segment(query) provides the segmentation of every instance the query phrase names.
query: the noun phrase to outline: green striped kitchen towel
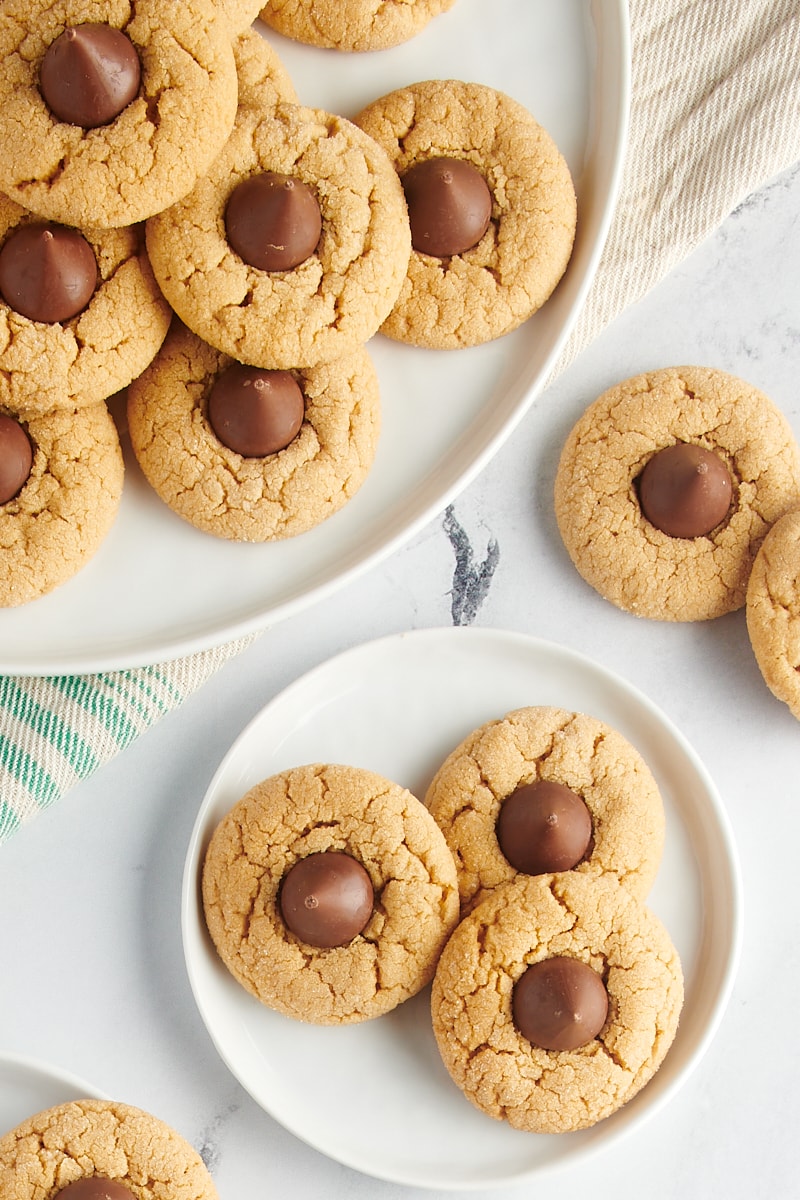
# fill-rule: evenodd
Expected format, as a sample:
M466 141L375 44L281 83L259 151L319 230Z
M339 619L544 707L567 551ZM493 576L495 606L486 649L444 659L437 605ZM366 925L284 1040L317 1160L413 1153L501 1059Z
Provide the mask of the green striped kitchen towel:
M621 195L595 281L556 370L560 370L625 307L640 298L703 239L752 191L800 159L800 4L792 0L631 0L632 92L629 137ZM68 678L7 678L0 680L0 841L48 806L180 703L253 639L246 639L160 666Z
M91 675L40 677L0 676L0 842L123 749L168 712L177 707L227 661L255 639L253 635L204 652L198 652L167 664Z

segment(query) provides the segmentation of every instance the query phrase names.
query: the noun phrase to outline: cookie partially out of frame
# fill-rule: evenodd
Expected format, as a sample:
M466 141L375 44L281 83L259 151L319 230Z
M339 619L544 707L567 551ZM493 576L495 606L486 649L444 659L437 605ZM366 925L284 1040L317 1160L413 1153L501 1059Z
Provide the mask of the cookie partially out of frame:
M644 618L677 621L711 619L743 606L753 560L769 528L785 512L800 505L800 451L786 418L765 394L747 382L718 369L688 366L662 369L635 376L612 387L591 404L570 432L562 451L555 483L555 512L563 542L577 570L590 585L618 607ZM705 536L673 537L652 525L642 512L636 484L647 463L658 451L678 443L690 443L715 453L727 465L732 481L732 497L727 516Z
M208 395L219 374L233 361L176 322L155 360L128 388L127 417L132 448L150 485L175 513L204 532L237 541L263 542L295 536L314 527L342 508L360 488L372 467L380 430L380 399L377 375L365 347L331 364L293 372L305 399L305 415L299 432L286 448L263 457L246 457L220 442L208 419Z
M762 675L771 692L787 705L792 714L800 721L800 509L786 514L777 521L767 534L756 556L748 584L746 599L746 623L753 651Z
M311 764L283 772L253 787L217 826L205 856L201 880L206 923L219 955L236 980L264 1004L298 1020L324 1025L348 1024L383 1015L419 991L432 977L441 950L458 917L458 896L454 864L441 833L421 802L403 787L369 770L337 764ZM324 949L305 943L287 928L278 905L282 881L293 864L315 853L340 851L355 858L368 872L374 891L374 910L362 932L347 944Z
M347 355L368 341L389 313L403 283L410 250L410 232L402 188L384 151L356 126L338 115L282 102L265 113L249 105L239 107L235 127L223 151L189 196L147 222L147 245L155 276L167 299L182 321L205 341L239 361L266 369L290 369L314 366ZM237 185L270 171L299 180L314 192L321 211L322 231L316 249L302 263L288 270L270 271L248 264L229 244L225 222L226 203Z
M269 26L285 36L310 45L342 51L369 51L389 48L413 38L437 15L451 8L456 0L269 0L261 9L261 19Z
M103 401L127 385L149 364L165 338L172 314L155 281L146 252L141 225L117 229L85 229L80 231L94 254L98 275L97 286L85 309L67 321L48 324L25 317L0 298L0 405L11 411L33 415L59 408L69 410ZM38 225L39 219L7 198L0 195L0 243L23 226Z
M140 221L186 194L222 147L232 127L237 105L236 73L228 23L212 0L187 0L186 4L163 0L137 0L135 7L124 0L5 0L0 11L0 190L23 206L48 219L81 227L120 227ZM39 68L46 51L68 26L104 23L127 34L139 56L143 75L139 93L110 124L88 129L56 119L39 90Z
M544 780L567 787L585 803L591 818L592 838L589 853L571 870L591 878L611 875L641 899L651 888L660 864L666 831L663 804L656 781L638 751L619 733L594 717L549 706L519 708L472 731L449 755L433 777L424 801L443 833L457 864L462 911L466 911L496 886L513 880L519 873L506 858L498 840L497 823L506 800L518 787Z
M124 467L116 426L105 404L101 403L74 410L62 409L19 422L26 431L34 450L31 473L18 495L0 506L0 607L12 607L38 598L70 579L89 562L112 527L121 501Z
M96 1177L118 1189L126 1189L132 1200L218 1200L215 1185L198 1152L183 1137L162 1120L129 1104L93 1099L80 1099L53 1107L33 1115L0 1138L0 1194L4 1200L54 1200L73 1183Z
M455 80L429 80L401 88L369 104L353 120L384 148L401 178L409 168L425 160L444 156L468 161L484 178L492 197L491 221L486 232L474 248L444 260L412 249L407 276L398 300L381 329L388 337L419 346L451 349L480 344L509 332L529 318L548 299L565 271L573 248L577 217L575 192L567 164L551 136L518 101L488 86Z
M522 1131L559 1133L588 1128L615 1112L639 1091L657 1072L676 1034L684 996L680 959L662 922L616 881L568 872L552 876L520 877L488 894L457 927L440 958L432 989L432 1024L444 1066L469 1101L485 1113ZM536 1045L516 1028L513 1006L514 986L530 966L555 956L576 959L598 973L608 993L608 1017L596 1037L574 1050L549 1050Z

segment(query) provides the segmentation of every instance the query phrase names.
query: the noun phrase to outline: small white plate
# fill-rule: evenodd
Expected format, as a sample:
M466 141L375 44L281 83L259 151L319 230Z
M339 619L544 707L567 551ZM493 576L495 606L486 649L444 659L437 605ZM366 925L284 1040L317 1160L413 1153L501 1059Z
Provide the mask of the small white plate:
M117 522L91 562L65 585L29 604L0 611L0 674L49 675L97 671L155 663L263 628L316 602L393 551L441 511L490 459L542 389L588 293L611 220L622 171L630 88L627 0L505 0L490 6L483 0L458 0L454 7L401 47L370 54L342 54L304 46L264 31L284 62L302 103L351 117L374 98L417 79L465 78L504 90L527 107L555 139L573 172L580 218L574 251L566 274L548 303L518 330L486 345L459 351L431 351L402 345L377 334L369 343L381 388L382 430L374 465L362 489L341 511L304 535L265 545L235 543L200 532L172 513L145 482L123 434L127 478Z
M0 1137L30 1117L51 1107L83 1098L102 1099L108 1098L91 1085L78 1077L32 1058L14 1055L0 1054Z
M704 1053L721 1019L734 979L740 941L740 889L736 854L727 817L711 779L685 739L653 704L624 681L572 651L521 634L465 627L410 632L368 643L333 658L295 682L270 703L240 735L216 772L200 809L188 851L182 891L182 928L187 969L199 1011L224 1062L257 1102L288 1129L330 1157L363 1172L398 1183L442 1189L476 1189L513 1183L583 1158L635 1129L677 1091ZM666 853L648 902L666 924L681 956L686 978L686 1001L677 1037L658 1075L628 1106L588 1131L559 1136L524 1135L480 1113L466 1101L442 1067L431 1029L428 990L385 1017L356 1026L329 1029L294 1022L263 1007L235 982L218 959L206 931L198 891L200 866L214 826L251 785L278 771L308 762L335 761L374 769L422 796L437 765L470 730L519 706L551 704L597 716L621 732L643 754L663 793L667 819Z

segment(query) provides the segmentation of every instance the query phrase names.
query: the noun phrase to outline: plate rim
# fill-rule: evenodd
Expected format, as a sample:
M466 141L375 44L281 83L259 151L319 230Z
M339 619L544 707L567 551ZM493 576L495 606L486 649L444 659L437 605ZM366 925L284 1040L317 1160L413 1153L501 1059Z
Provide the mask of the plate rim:
M687 1060L675 1076L638 1115L631 1128L623 1127L612 1141L612 1148L650 1121L675 1097L705 1057L728 1007L740 964L743 938L743 894L740 861L730 818L712 776L685 735L654 701L618 673L581 652L548 639L508 629L485 626L436 626L395 632L362 642L336 653L297 677L267 702L234 739L213 774L199 806L188 844L181 885L180 918L184 965L201 1020L222 1062L259 1108L304 1143L342 1165L366 1175L403 1186L465 1192L492 1187L503 1187L549 1177L584 1163L609 1149L608 1141L600 1138L584 1142L577 1154L535 1165L520 1173L470 1182L427 1181L414 1175L375 1169L347 1156L336 1156L261 1102L235 1071L214 1029L209 1026L190 958L188 942L192 926L202 927L202 910L198 895L201 840L205 834L211 800L230 759L273 710L292 702L294 694L312 688L325 673L346 671L348 660L382 651L404 642L443 638L464 642L523 645L529 652L556 655L633 702L670 734L704 787L719 840L719 860L725 867L724 907L727 917L728 948L714 997L701 1032Z
M334 594L394 554L451 503L487 465L519 424L543 390L581 312L597 270L617 204L622 180L629 122L631 87L631 48L628 0L586 0L594 31L597 56L595 75L611 59L617 68L608 77L615 85L614 97L603 94L603 114L600 122L594 109L588 144L598 143L603 122L611 122L612 134L609 138L609 185L600 209L596 234L583 276L561 328L538 374L528 384L522 397L502 426L491 435L456 478L411 518L393 521L399 527L344 569L273 605L262 604L237 619L203 620L202 627L182 634L163 632L150 635L147 646L121 646L110 641L104 648L70 650L69 639L58 653L49 650L46 657L38 657L35 648L28 648L19 662L4 656L14 647L0 645L0 673L23 677L42 675L77 674L144 668L215 648L256 633L303 612Z

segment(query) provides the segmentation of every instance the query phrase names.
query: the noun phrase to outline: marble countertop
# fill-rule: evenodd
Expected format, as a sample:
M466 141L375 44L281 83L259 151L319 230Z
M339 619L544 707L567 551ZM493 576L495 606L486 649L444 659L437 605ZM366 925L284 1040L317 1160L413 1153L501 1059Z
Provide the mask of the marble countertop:
M495 458L450 507L388 559L312 608L264 633L185 704L4 846L0 858L0 1053L32 1056L91 1081L98 1090L159 1114L201 1150L224 1200L273 1195L385 1200L446 1194L383 1182L340 1165L301 1142L257 1106L218 1057L194 1002L184 964L179 913L182 869L198 807L220 759L249 720L291 681L344 648L394 631L471 624L536 635L580 652L643 691L667 715L701 758L721 795L738 846L744 894L744 936L739 971L728 1008L709 1050L676 1096L633 1135L552 1179L562 1196L613 1195L616 1200L795 1195L795 1136L800 1109L800 1044L794 1035L800 963L796 936L796 889L788 851L800 841L799 725L765 687L753 658L742 612L703 624L670 625L639 620L614 609L580 581L559 540L551 501L556 461L566 433L588 403L606 387L640 370L689 363L721 367L759 386L781 407L800 438L800 168L793 169L748 198L713 236L641 302L621 316L538 400ZM482 1200L501 1195L539 1195L540 1183L532 1179L509 1188L471 1192Z

